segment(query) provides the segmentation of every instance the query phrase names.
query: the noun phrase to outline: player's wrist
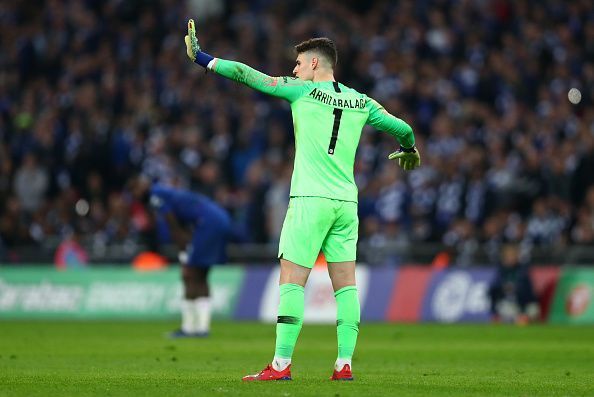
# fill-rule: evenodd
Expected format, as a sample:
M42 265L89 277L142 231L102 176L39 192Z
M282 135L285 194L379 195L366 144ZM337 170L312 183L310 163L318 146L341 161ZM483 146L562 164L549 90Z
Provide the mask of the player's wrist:
M416 147L415 145L411 146L413 147L407 148L401 145L399 150L402 152L409 153L416 153Z
M204 52L200 51L196 52L195 57L194 63L195 63L205 68L207 68L210 63L214 60L214 57Z

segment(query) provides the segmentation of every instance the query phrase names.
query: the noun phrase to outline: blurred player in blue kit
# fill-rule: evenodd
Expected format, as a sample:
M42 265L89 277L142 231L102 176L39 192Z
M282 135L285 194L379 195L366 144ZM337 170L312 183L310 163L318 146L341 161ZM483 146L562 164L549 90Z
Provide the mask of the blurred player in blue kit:
M213 201L203 195L186 190L174 188L158 184L152 184L145 179L139 178L135 192L154 209L157 215L165 219L173 241L179 250L179 259L182 266L182 277L184 289L181 305L182 320L180 329L170 334L171 337L203 337L208 336L210 330L211 308L210 293L208 283L209 270L213 265L226 263L225 248L231 232L231 219L226 210Z

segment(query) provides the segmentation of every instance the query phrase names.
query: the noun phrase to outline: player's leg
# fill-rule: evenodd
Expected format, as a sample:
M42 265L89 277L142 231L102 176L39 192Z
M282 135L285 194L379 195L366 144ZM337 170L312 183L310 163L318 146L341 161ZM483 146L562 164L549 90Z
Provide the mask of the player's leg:
M211 313L212 307L209 287L208 282L208 277L211 267L209 266L199 266L193 268L195 272L195 280L198 293L194 301L194 311L196 318L193 331L196 336L206 336L210 333Z
M304 288L312 268L304 267L285 259L281 259L280 264L281 268L279 285L280 295L276 331L276 336L275 353L272 365L278 371L285 369L290 365L294 349L302 326L304 313Z
M323 245L323 249L328 263L328 270L332 283L337 305L337 331L338 353L332 380L352 380L352 358L355 348L359 331L360 317L360 306L355 275L356 244L358 237L358 221L356 203L343 202L337 204L339 214L335 223L329 232Z
M181 304L181 312L182 318L180 330L174 332L169 336L176 337L199 337L208 335L210 323L210 300L207 280L210 267L205 267L191 266L186 264L182 266L183 298Z
M243 380L273 380L290 379L290 370L292 355L303 323L304 307L304 287L331 222L325 220L327 214L332 212L324 208L326 199L322 199L321 203L314 198L292 198L290 203L281 234L279 246L279 254L281 270L280 279L280 298L276 330L275 356L271 364L258 374L244 377Z
M359 331L360 317L360 306L355 277L355 261L348 261L346 262L328 262L328 270L332 283L337 306L337 334L338 352L335 364L333 380L352 380L352 358L355 348Z
M299 197L291 199L281 234L279 246L279 255L281 267L280 280L280 300L278 312L276 346L273 367L278 370L283 369L290 365L293 352L302 325L304 312L304 288L316 258L320 250L326 234L333 221L327 215L331 200L316 198L305 198Z
M196 302L200 294L200 286L198 280L197 268L188 265L186 259L186 263L182 263L181 274L183 289L183 297L181 303L181 328L177 331L175 331L169 335L174 338L181 337L190 337L194 335L195 329L195 325L197 321Z
M182 304L182 330L187 336L202 337L206 336L210 333L211 313L212 307L208 282L208 275L211 267L216 264L223 263L226 259L224 255L227 231L222 225L226 223L208 219L196 225L188 251L188 258L187 263L182 270L182 276L184 283L184 300Z
M489 288L488 293L490 301L491 321L495 323L499 323L501 321L501 317L499 311L499 306L501 301L503 300L504 296L503 290L501 282L497 279Z
M201 225L196 227L191 259L194 263L198 263L198 279L200 290L200 296L196 299L195 308L197 317L195 333L200 336L205 336L210 333L210 329L212 313L212 300L210 294L208 279L208 275L212 266L221 265L227 262L226 252L226 248L231 225L230 219L227 213L219 207L218 210L209 214L208 218L204 219Z

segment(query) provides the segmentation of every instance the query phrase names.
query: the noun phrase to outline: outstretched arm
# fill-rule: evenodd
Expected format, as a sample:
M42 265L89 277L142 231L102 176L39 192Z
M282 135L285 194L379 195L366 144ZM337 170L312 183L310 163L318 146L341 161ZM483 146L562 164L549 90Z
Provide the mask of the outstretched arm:
M375 100L369 98L366 104L369 111L367 123L379 130L384 131L395 137L401 146L400 150L389 155L389 159L398 159L399 165L405 170L411 170L420 166L420 156L415 146L415 138L412 128L404 121L392 115L388 112Z
M271 77L242 63L238 62L215 58L201 50L196 38L194 21L189 19L188 26L188 35L185 36L185 40L188 57L194 62L218 74L269 95L284 99L293 102L305 93L307 82L293 77Z
M238 62L215 58L214 62L210 69L218 74L269 95L284 99L293 102L302 96L306 89L306 82L302 80L292 77L272 77L265 74L242 63Z

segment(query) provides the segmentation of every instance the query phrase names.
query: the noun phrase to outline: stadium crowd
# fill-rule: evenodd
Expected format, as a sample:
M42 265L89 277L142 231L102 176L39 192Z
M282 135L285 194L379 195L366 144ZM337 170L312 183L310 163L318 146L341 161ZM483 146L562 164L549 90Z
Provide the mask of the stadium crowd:
M7 249L76 233L96 245L144 241L149 234L146 208L130 194L130 179L140 173L169 184L189 187L214 198L230 210L237 227L251 243L277 241L287 205L294 145L289 105L210 74L187 60L183 39L187 18L196 18L200 45L213 56L241 61L270 75L289 75L294 65L293 45L316 35L335 39L339 52L337 76L341 82L369 95L413 126L423 161L422 168L406 174L386 158L398 145L390 136L368 129L362 135L355 173L360 190L360 240L379 245L384 241L417 242L442 242L463 252L481 243L494 244L505 240L559 248L569 244L594 244L594 3L590 0L438 0L410 1L176 1L71 1L51 0L44 2L1 2L0 11L0 245ZM570 87L580 88L583 100L575 106L566 99Z

